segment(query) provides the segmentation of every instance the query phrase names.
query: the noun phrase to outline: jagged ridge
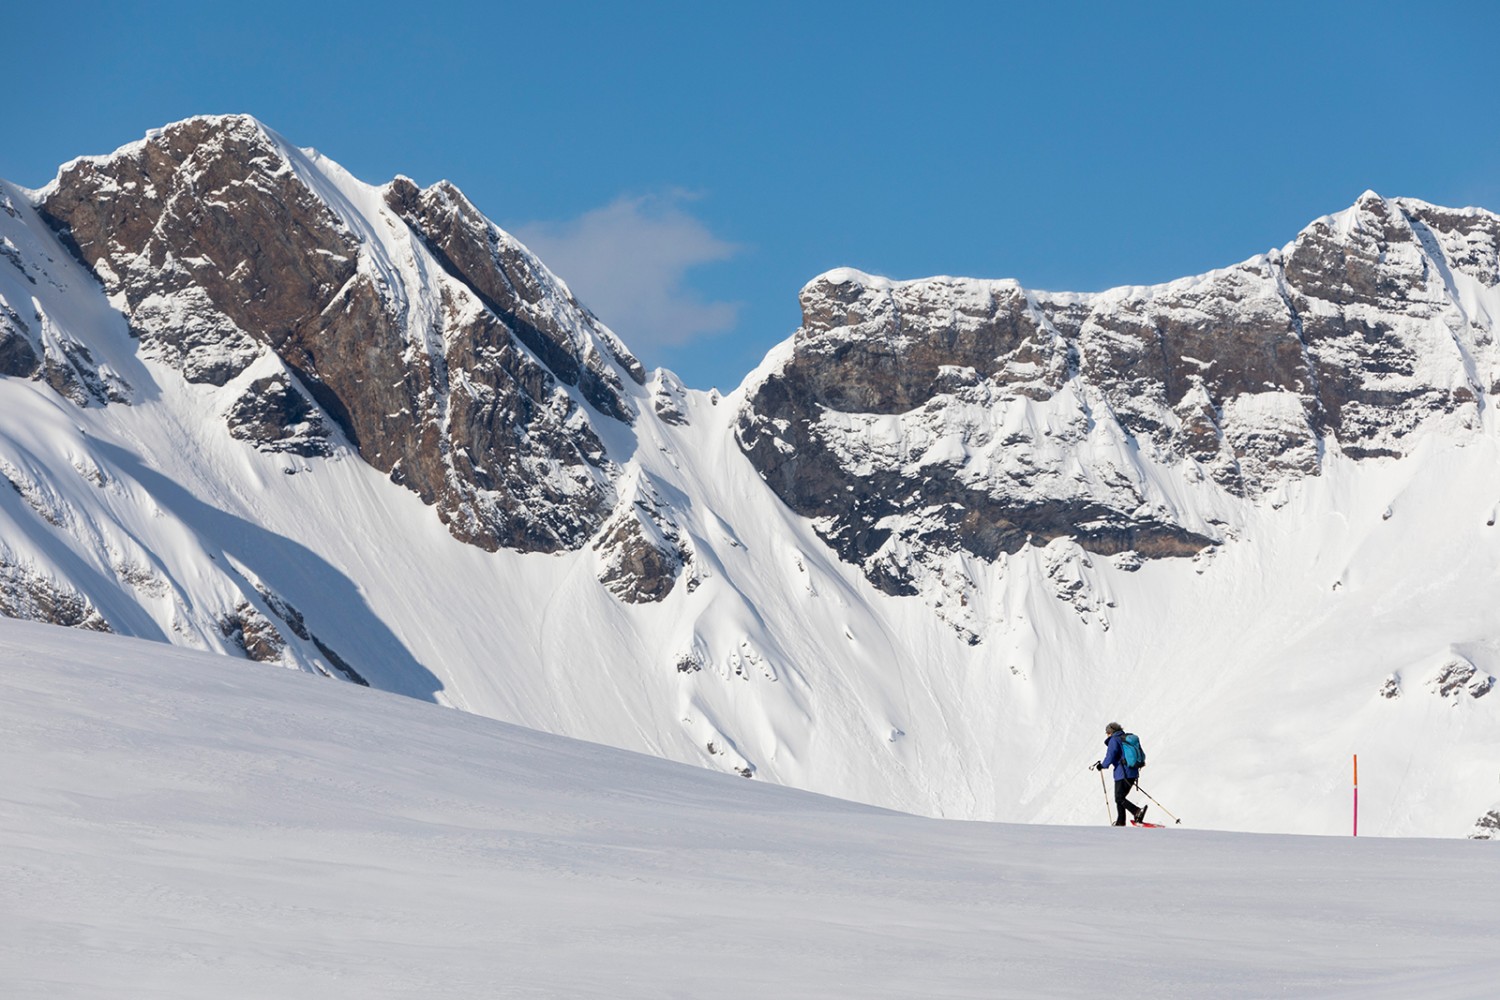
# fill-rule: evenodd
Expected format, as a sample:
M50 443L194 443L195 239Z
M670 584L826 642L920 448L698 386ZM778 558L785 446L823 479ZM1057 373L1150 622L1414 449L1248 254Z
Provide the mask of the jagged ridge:
M1192 555L1223 538L1213 524L1162 486L1162 470L1212 484L1233 497L1260 496L1293 479L1318 474L1329 447L1356 458L1400 455L1412 430L1438 416L1471 431L1497 377L1492 321L1472 292L1496 286L1500 218L1481 211L1458 212L1367 193L1348 213L1314 222L1287 247L1221 271L1161 286L1083 295L1028 291L1013 282L941 278L895 283L846 269L819 276L802 290L803 322L788 356L756 386L739 424L740 445L784 502L818 522L828 543L890 593L914 592L911 552L969 552L986 560L1061 536L1099 554L1134 551L1148 557Z
M272 386L284 398L293 383L320 405L364 459L432 504L457 537L484 547L545 551L582 546L612 507L614 470L592 428L593 420L633 420L618 373L642 381L640 365L527 251L478 214L456 189L445 182L423 192L401 177L381 191L361 185L319 156L297 150L248 116L180 121L108 157L81 159L66 166L38 202L41 213L100 278L152 355L179 369L188 381L224 387L273 354L272 372L248 384L242 409L262 409L273 420L238 420L269 446L317 454L323 443L286 444L289 426L304 422L306 406L289 399L269 408L256 402Z

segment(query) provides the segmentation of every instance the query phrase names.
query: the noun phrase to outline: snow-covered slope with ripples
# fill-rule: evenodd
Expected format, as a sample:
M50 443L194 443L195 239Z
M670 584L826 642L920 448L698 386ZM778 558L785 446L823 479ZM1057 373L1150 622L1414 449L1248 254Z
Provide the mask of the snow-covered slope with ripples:
M1142 996L1423 998L1441 1000L1486 996L1500 976L1491 906L1500 857L1490 844L960 823L900 815L527 730L383 694L200 653L0 620L0 754L8 768L0 815L0 993L12 998L321 998L332 996L659 998L1095 997L1120 989ZM1138 929L1121 948L1121 913Z

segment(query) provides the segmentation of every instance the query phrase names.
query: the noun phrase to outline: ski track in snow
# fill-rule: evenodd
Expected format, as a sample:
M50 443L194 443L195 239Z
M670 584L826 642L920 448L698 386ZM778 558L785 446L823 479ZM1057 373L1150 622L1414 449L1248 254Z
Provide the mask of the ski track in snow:
M1466 998L1489 996L1500 977L1492 913L1500 856L1490 843L1001 825L923 819L717 774L284 671L131 640L0 620L0 753L8 772L0 807L0 993L12 998L463 997L1029 997L1046 996Z

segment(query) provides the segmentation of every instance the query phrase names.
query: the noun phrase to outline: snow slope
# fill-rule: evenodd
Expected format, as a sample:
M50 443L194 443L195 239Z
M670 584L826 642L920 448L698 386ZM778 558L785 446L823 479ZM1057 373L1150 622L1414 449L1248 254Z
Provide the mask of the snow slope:
M1046 823L1093 823L1101 806L1084 765L1098 757L1104 723L1115 718L1141 734L1151 758L1147 787L1197 828L1337 834L1347 829L1349 755L1361 754L1365 834L1461 837L1500 802L1500 695L1484 686L1499 671L1500 429L1490 408L1465 435L1428 434L1400 461L1326 456L1321 474L1254 501L1202 500L1203 491L1117 446L1152 477L1153 495L1188 508L1196 524L1217 521L1226 541L1207 558L1133 564L1089 555L1064 540L989 562L955 556L933 595L958 594L984 642L969 645L928 601L884 595L769 491L734 440L744 396L787 351L783 347L733 395L684 391L668 372L621 384L636 422L601 421L595 427L637 498L658 504L693 554L684 580L659 604L622 604L599 581L607 555L589 547L553 554L492 553L454 539L432 510L335 437L328 458L266 453L232 437L222 418L239 387L188 383L174 367L142 354L119 313L35 214L29 193L8 186L0 230L22 264L0 263L0 293L51 339L76 338L131 403L70 402L45 381L0 377L0 469L16 488L0 490L0 564L73 594L121 634L233 654L224 618L269 591L296 608L314 640L290 639L284 665L341 676L325 645L375 687L539 729L926 815ZM356 233L387 231L375 191L312 153L295 160ZM418 243L368 252L401 265L381 272L396 286L432 269ZM657 418L663 398L680 410L681 423ZM1026 418L1046 425L1053 415L1031 406ZM1004 409L965 419L1005 421Z
M0 620L0 756L8 765L0 817L0 992L9 998L390 997L1086 997L1122 990L1138 997L1489 997L1500 975L1493 902L1500 855L1487 843L996 825L915 818L543 734L390 695L162 645Z

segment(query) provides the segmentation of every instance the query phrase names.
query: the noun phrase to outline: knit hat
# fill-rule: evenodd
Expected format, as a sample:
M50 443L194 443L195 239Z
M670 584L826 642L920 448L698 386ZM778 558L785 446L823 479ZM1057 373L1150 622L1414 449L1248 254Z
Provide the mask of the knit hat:
M1111 722L1106 725L1106 734L1111 734L1123 731L1123 727L1117 722Z

